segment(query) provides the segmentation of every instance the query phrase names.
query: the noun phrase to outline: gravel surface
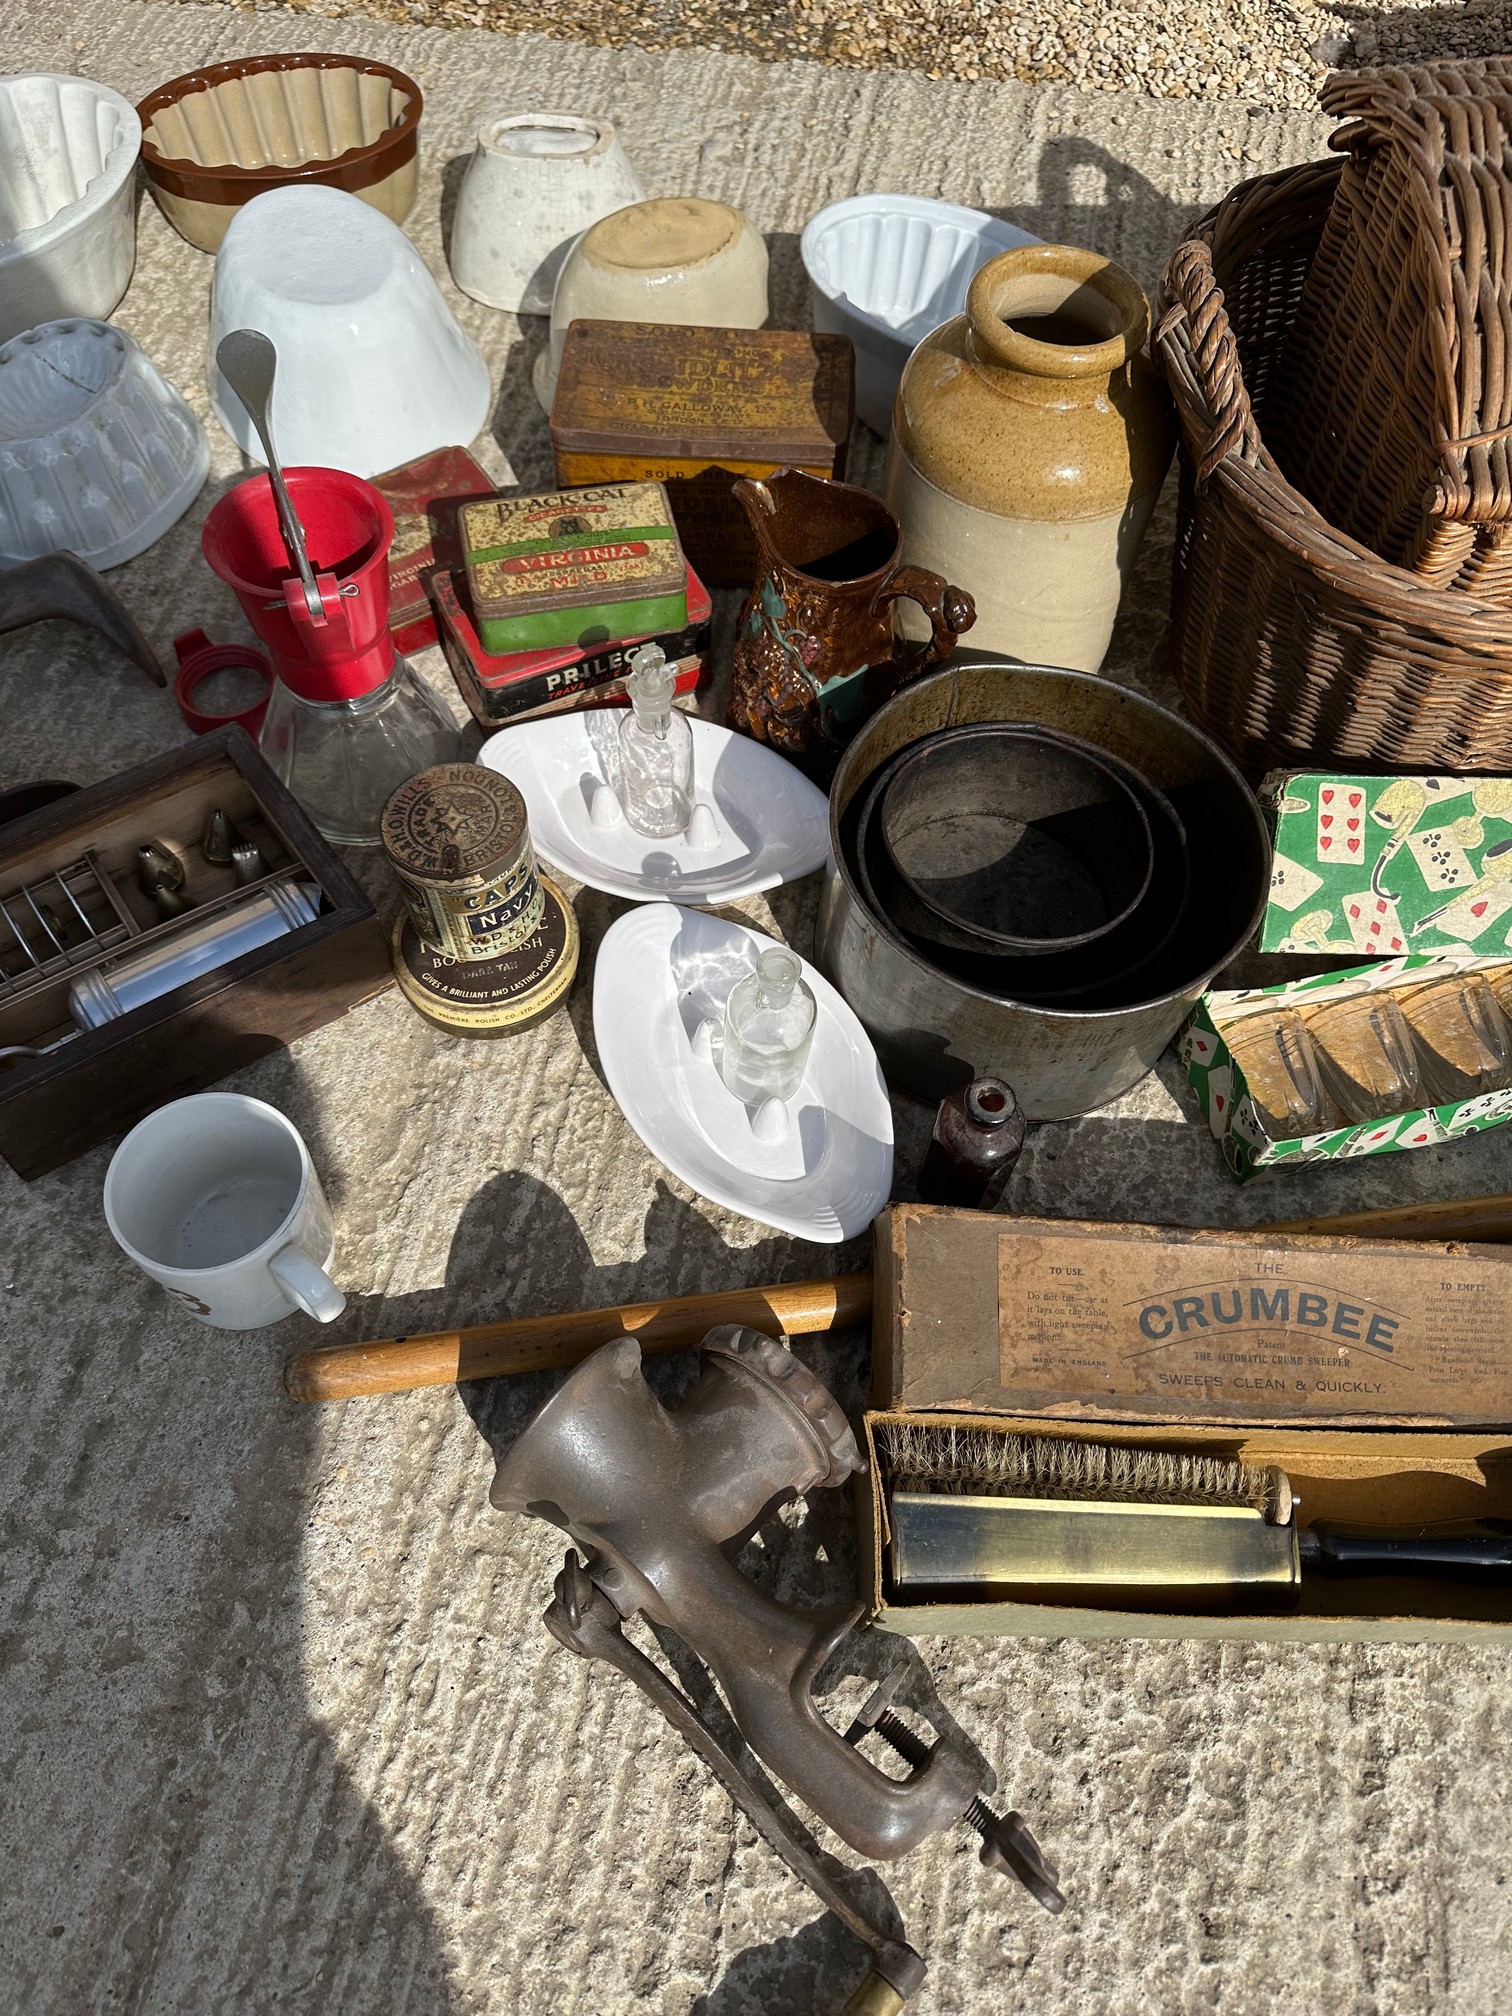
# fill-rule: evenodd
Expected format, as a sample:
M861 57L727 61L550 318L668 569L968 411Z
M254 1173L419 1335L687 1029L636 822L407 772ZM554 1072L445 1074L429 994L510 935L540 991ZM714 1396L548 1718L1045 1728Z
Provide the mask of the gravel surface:
M285 9L328 16L361 15L403 24L535 33L614 47L710 47L771 60L798 56L858 68L915 70L931 77L1059 82L1090 91L1130 90L1158 96L1236 99L1272 107L1311 108L1326 68L1406 60L1430 55L1491 53L1512 46L1512 0L1471 0L1460 6L1424 0L1353 0L1329 7L1306 0L1038 0L1015 6L1011 0L480 0L288 0ZM281 11L249 0L248 11Z

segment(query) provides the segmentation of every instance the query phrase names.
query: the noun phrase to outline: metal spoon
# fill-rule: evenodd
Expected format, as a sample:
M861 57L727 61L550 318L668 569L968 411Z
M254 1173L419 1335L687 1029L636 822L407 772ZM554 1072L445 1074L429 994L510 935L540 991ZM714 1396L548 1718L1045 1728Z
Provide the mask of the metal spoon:
M317 623L325 622L321 599L306 548L304 531L293 506L273 443L269 413L278 357L273 342L258 330L242 329L228 332L217 346L216 363L242 404L259 435L275 496L284 540L290 560L299 573L310 618Z

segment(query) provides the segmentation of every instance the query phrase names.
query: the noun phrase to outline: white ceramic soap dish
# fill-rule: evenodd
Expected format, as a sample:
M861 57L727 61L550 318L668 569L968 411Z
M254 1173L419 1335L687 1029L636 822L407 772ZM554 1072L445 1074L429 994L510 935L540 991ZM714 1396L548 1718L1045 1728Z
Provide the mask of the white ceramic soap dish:
M507 777L525 796L533 842L542 859L569 877L607 893L639 901L666 899L691 904L728 903L810 873L822 865L828 850L828 800L796 768L763 744L692 716L695 804L688 830L672 839L646 839L625 821L619 797L619 709L606 708L551 716L501 731L484 744L477 761Z
M834 1244L864 1232L890 1195L893 1160L891 1107L873 1048L852 1011L816 970L803 961L803 976L818 1003L814 1035L800 1088L792 1099L748 1107L725 1088L718 1063L726 997L775 941L741 925L669 903L643 905L618 919L599 945L593 1001L595 1039L608 1086L638 1137L670 1171L708 1200L799 1238Z

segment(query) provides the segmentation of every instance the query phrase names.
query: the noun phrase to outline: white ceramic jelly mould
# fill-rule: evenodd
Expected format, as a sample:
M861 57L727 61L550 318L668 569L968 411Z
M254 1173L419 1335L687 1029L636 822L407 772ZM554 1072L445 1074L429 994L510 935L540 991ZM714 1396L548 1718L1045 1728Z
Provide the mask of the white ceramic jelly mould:
M1003 250L1039 241L1018 227L977 210L933 199L899 194L867 194L844 199L818 212L803 230L800 251L810 280L813 321L817 331L848 335L856 346L856 401L858 416L879 435L888 435L897 383L912 348L935 328L962 311L971 278L987 260Z
M209 448L203 430L179 393L165 381L132 337L100 320L70 319L43 324L0 346L0 569L64 548L101 570L120 564L146 549L187 510L209 473Z
M47 73L0 76L0 342L40 323L68 316L108 317L125 293L135 258L134 166L141 146L141 124L133 107L115 91L88 79Z

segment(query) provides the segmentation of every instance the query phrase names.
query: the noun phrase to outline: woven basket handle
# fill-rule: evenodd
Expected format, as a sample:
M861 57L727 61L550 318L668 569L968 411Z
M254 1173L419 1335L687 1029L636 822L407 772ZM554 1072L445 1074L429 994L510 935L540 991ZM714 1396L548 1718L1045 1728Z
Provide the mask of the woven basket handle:
M1188 239L1177 248L1166 268L1162 290L1170 301L1156 329L1154 339L1164 347L1174 324L1184 316L1189 328L1191 357L1198 388L1211 417L1211 437L1196 462L1196 482L1204 488L1218 464L1232 453L1257 453L1260 443L1223 294L1214 277L1211 248L1203 239Z

